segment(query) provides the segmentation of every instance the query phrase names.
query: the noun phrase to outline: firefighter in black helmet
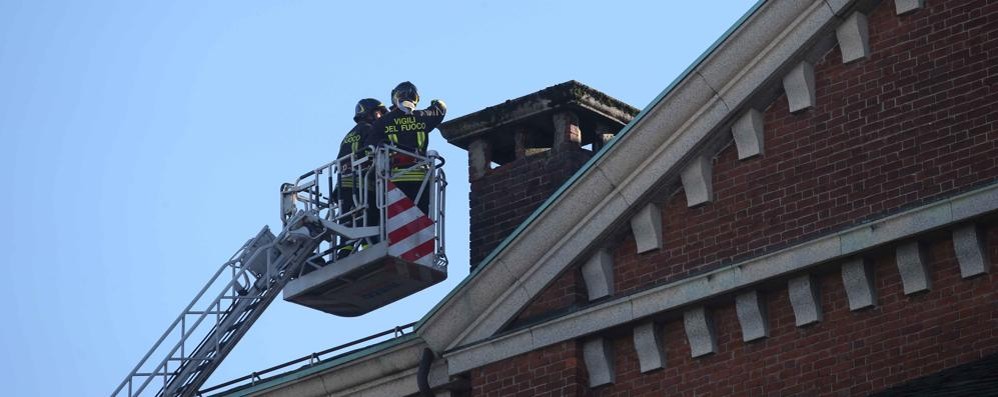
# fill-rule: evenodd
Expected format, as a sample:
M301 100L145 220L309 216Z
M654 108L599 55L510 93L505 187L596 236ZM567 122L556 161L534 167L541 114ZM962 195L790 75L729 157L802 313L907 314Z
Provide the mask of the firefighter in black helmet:
M337 158L341 158L351 153L359 153L363 150L365 141L370 130L372 123L383 115L388 113L388 109L378 100L373 98L360 99L356 105L353 119L357 124L342 140Z
M365 143L371 131L371 124L388 111L386 107L377 99L365 98L357 102L353 119L357 123L346 135L342 140L337 158L341 161L337 190L341 206L341 214L346 213L354 209L359 202L359 192L355 189L360 183L360 175L356 175L351 168L351 157L364 156ZM379 221L379 215L373 200L373 193L368 195L369 199L367 211L367 226L377 225ZM346 219L345 224L353 225L352 219L357 216ZM373 189L372 185L367 189Z
M426 154L429 132L441 123L446 113L446 104L440 100L432 100L428 109L416 110L419 100L419 95L415 85L407 81L396 86L391 92L392 106L389 112L372 124L368 145L378 145L389 142L402 149L412 151L422 155ZM409 197L414 200L419 208L428 216L429 192L428 187L417 199L417 195L425 177L427 170L416 167L400 175L396 172L412 167L416 160L411 157L398 155L392 158L393 177L392 182Z

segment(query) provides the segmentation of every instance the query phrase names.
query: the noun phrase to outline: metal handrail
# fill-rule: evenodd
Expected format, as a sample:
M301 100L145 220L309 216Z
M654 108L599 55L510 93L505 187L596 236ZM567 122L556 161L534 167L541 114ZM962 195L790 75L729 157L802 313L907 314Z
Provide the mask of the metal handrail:
M286 284L310 266L323 266L336 261L338 247L353 245L364 251L363 243L376 244L387 239L387 218L386 188L392 180L413 170L427 170L419 191L411 199L418 203L421 196L429 198L430 210L426 215L434 222L436 250L432 265L446 273L446 260L443 249L443 204L446 180L438 165L444 162L434 151L424 155L388 145L370 149L370 153L342 158L303 175L293 184L283 184L281 190L281 219L285 227L277 237L265 227L233 255L215 274L163 334L112 394L126 393L130 397L138 397L156 380L162 379L163 386L148 389L157 395L191 397L199 388ZM350 174L355 182L351 199L357 208L378 208L380 220L377 227L368 226L367 211L341 211L342 193L336 179ZM320 354L325 354L395 332L400 332L402 327L335 347ZM395 156L407 156L415 160L404 168L393 169ZM253 373L248 379L259 379L260 373ZM262 372L267 373L285 366L279 366ZM158 353L165 353L161 359L152 356Z
M348 154L320 166L299 176L294 182L282 185L282 220L299 210L310 211L319 211L322 218L340 224L346 222L380 226L377 237L365 238L366 242L372 244L386 239L387 204L385 194L387 181L416 169L426 169L426 175L419 193L410 199L418 202L420 196L426 195L429 200L430 211L426 214L435 224L436 251L433 266L446 271L447 261L444 244L445 190L447 183L443 167L445 160L432 150L424 154L390 144L380 146L371 146L362 152ZM337 262L337 255L333 252L337 242L333 241L318 248L314 256L320 263L331 264ZM339 197L335 192L338 186L337 179L349 174L354 182L353 194L357 197ZM391 159L396 156L403 156L415 160L410 164L394 169ZM341 200L356 200L352 210L343 212ZM376 219L367 219L369 213L364 209L372 206L378 209ZM307 267L301 267L302 271L311 270Z
M251 381L250 385L254 385L257 381L261 380L263 375L304 362L308 362L307 367L320 363L319 357L340 350L391 334L394 334L393 339L400 337L406 334L403 330L413 328L417 322L414 322L399 326L349 342L318 352L313 353L290 361L273 366L259 371L255 371L250 374L213 386L198 391L199 396L215 391L249 380Z

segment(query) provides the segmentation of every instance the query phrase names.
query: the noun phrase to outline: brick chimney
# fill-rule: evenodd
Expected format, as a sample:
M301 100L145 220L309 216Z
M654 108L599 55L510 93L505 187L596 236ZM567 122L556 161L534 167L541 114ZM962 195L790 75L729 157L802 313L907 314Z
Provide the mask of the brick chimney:
M470 206L470 261L472 270L526 218L638 113L637 109L575 81L568 81L441 124L438 128L447 141L469 152Z

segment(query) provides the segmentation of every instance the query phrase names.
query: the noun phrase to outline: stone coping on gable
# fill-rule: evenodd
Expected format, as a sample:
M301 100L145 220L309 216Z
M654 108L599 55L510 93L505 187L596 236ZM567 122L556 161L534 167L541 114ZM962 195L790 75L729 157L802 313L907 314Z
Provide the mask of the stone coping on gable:
M785 249L731 265L703 274L614 299L525 328L456 348L444 353L444 358L448 360L450 374L454 375L495 362L560 342L573 339L696 303L705 299L727 294L764 281L793 274L821 264L855 255L871 249L928 232L995 213L998 209L998 181L977 189L805 242Z

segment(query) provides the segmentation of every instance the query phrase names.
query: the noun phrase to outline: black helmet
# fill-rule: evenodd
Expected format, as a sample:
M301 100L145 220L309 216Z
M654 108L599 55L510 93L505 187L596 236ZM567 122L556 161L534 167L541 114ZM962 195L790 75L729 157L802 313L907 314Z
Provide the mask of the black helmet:
M355 115L353 119L355 122L359 122L369 117L374 111L379 110L383 113L387 113L388 111L386 107L378 100L373 98L366 98L359 101L358 102L355 108Z
M399 84L392 90L391 95L393 105L400 108L405 107L411 109L415 108L419 100L419 95L416 86L410 82L406 81ZM410 102L407 104L412 106L402 106L406 102Z

